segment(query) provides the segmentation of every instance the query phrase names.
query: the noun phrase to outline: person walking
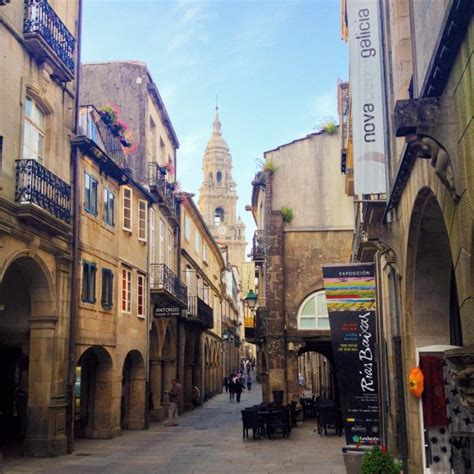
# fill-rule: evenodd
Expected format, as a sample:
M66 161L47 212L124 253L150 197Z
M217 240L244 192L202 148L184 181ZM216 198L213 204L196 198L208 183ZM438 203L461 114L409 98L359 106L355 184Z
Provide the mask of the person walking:
M232 376L229 379L229 398L230 402L233 402L235 398L235 389L236 385L235 382L236 378L234 375L230 375Z
M250 371L247 375L246 379L247 389L249 391L251 390L252 380L252 375Z
M225 388L225 392L228 393L229 389L229 377L225 376L227 377L224 377L224 379L223 384Z
M178 411L179 401L181 393L181 386L176 378L172 379L172 384L171 388L168 392L164 392L168 395L169 399L168 420L165 426L178 426L177 420L178 416Z
M241 394L243 389L245 388L241 380L241 378L237 378L235 381L235 391L236 399L237 403L240 403Z

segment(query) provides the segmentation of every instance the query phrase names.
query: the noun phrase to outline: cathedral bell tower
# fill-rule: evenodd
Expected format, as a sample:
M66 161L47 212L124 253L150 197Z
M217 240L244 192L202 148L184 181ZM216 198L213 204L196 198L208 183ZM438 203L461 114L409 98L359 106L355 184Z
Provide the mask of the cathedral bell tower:
M241 273L241 265L245 260L245 225L240 217L235 216L238 197L235 188L235 183L232 178L232 158L227 144L222 135L218 109L216 105L216 115L213 125L213 132L205 151L202 168L204 177L199 194L199 208L213 236L218 243L227 246L229 253L229 260L231 264L237 266Z

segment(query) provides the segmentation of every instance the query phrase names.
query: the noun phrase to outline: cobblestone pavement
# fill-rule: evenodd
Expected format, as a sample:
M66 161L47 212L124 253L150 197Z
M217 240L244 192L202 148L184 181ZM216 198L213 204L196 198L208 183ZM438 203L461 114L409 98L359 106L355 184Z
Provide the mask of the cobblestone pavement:
M78 440L73 454L57 458L40 459L22 458L3 463L0 473L84 473L97 472L104 473L245 473L300 473L345 474L341 450L344 438L331 435L321 437L313 431L315 424L314 420L299 424L298 428L293 429L289 439L242 440L241 408L261 402L260 385L254 384L251 392L244 391L241 403L230 403L226 394L216 396L203 407L181 416L179 427L166 427L159 423L153 423L148 431L124 431L122 436L109 440Z

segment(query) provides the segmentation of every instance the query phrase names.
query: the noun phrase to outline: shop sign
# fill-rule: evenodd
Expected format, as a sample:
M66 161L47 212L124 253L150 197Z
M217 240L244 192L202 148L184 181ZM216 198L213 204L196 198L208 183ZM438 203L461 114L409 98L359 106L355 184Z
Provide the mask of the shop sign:
M177 317L181 315L181 308L177 307L160 307L157 305L155 305L154 310L154 316L157 317Z
M386 167L385 160L386 152L384 131L385 126L383 98L382 47L380 37L379 0L347 0L349 40L349 53L351 96L351 114L354 166L354 183L356 195L377 194L386 193Z
M376 339L376 290L374 264L350 264L348 265L333 265L323 266L323 272L329 318L336 377L341 405L343 421L347 444L359 444L363 445L380 444L379 404L377 362L375 351Z

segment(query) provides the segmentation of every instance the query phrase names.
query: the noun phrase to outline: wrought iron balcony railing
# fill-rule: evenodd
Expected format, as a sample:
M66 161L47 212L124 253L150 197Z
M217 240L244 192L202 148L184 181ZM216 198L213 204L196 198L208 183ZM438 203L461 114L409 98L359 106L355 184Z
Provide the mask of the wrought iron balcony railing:
M78 134L86 137L93 142L113 161L122 169L126 167L126 158L119 138L114 135L107 124L103 120L98 110L93 105L85 105L80 108L78 128Z
M179 302L184 305L186 305L188 301L188 292L187 287L171 270L166 264L150 264L150 286L151 290L162 290L167 292Z
M265 243L264 230L255 230L253 237L253 243L250 257L251 256L252 260L256 261L260 261L264 260L266 253Z
M49 212L50 214L68 224L70 224L71 218L71 186L47 169L36 160L32 159L25 159L23 160L16 160L16 186L15 201L21 204L34 204Z
M156 162L150 162L148 168L149 184L151 191L157 193L161 201L161 203L168 212L169 216L178 220L178 204L175 195L175 184L168 182L166 178L166 170L158 165Z
M210 329L214 327L213 309L203 300L197 296L188 296L188 318L193 319L197 319L205 328Z
M70 80L74 77L75 63L74 59L75 45L75 38L46 0L24 0L24 8L25 12L23 30L27 45L37 54L42 58L46 56L50 57L53 61L53 66L59 66L55 72L59 76L64 80ZM61 64L56 63L58 58Z

